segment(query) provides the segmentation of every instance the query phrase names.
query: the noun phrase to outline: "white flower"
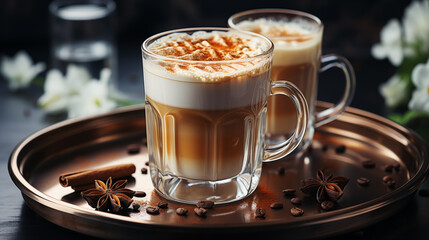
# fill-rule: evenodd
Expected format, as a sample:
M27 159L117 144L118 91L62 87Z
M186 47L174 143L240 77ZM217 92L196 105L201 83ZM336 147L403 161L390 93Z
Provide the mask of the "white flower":
M377 59L383 59L387 57L394 66L399 66L402 62L404 56L402 46L402 32L400 22L396 19L392 19L385 25L381 31L380 36L381 43L376 44L372 47L371 52L373 56Z
M422 47L427 51L429 50L429 0L425 0L421 2L417 1L412 2L405 10L403 21L404 33L405 41L408 43L419 43L423 45Z
M93 79L85 84L82 88L78 95L73 96L70 100L68 115L69 118L81 117L88 116L94 114L99 114L107 112L112 110L116 107L116 103L113 100L109 99L109 82L111 75L111 70L106 68L101 71L100 75L100 80Z
M24 51L20 51L12 58L4 56L1 65L1 72L4 77L8 80L9 84L9 88L12 90L16 90L22 88L28 87L32 80L41 72L45 69L45 64L41 62L34 65L32 60L28 54Z
M399 76L395 74L386 82L381 85L379 89L381 95L384 97L386 105L389 107L395 107L404 102L407 98L407 86L406 82L402 81L401 80Z
M429 113L429 58L426 64L419 64L413 69L412 76L412 81L416 88L412 94L412 97L410 101L408 107L412 110Z
M109 82L111 78L111 70L106 68L101 71L100 76L100 80L92 79L88 71L84 68L73 65L69 65L64 77L58 69L49 70L45 84L45 92L39 99L39 104L46 112L50 113L67 112L69 118L88 116L94 114L104 113L113 109L116 107L116 103L109 98Z
M86 83L90 81L91 77L87 70L84 68L73 65L69 65L67 68L66 74L64 77L59 70L55 69L50 70L47 75L45 83L44 88L45 93L38 99L39 104L46 112L51 113L56 113L68 110L70 97L79 93L81 89Z

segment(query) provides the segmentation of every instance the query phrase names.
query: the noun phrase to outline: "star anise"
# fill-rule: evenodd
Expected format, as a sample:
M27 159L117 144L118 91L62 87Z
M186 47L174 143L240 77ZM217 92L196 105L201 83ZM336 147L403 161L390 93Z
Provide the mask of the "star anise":
M106 211L110 210L110 212L116 213L123 209L128 208L133 201L132 198L136 192L129 189L124 188L128 180L119 180L112 184L112 178L110 177L105 183L100 180L95 180L95 188L87 190L81 193L82 197L87 201L90 206L98 210L102 211Z
M316 200L320 203L326 200L337 201L342 197L344 188L349 181L349 178L340 176L333 177L332 174L326 174L326 172L322 170L317 170L317 178L311 178L302 180L302 185L301 192L308 194L316 194Z

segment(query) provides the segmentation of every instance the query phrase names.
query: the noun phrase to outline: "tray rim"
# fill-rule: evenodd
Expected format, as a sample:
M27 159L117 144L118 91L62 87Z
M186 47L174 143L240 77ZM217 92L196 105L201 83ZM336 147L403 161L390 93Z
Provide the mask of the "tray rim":
M25 196L45 206L67 214L71 214L96 221L106 221L115 224L127 224L127 227L140 228L151 227L172 229L218 229L257 228L257 229L270 227L274 228L279 227L283 229L293 228L294 225L304 226L312 224L316 221L325 223L334 222L344 217L344 214L358 211L357 215L364 214L379 209L408 197L417 190L420 184L424 182L427 177L429 169L429 157L427 145L420 136L410 129L383 117L363 110L348 106L344 114L351 115L380 123L394 129L404 135L411 135L422 147L422 163L417 170L415 175L400 187L391 192L374 199L352 206L321 214L310 216L303 216L293 222L289 222L282 220L272 221L261 221L250 223L240 223L236 225L230 224L210 224L182 225L155 223L149 220L142 219L137 222L129 217L82 208L73 204L61 201L46 194L38 190L27 181L21 173L18 163L18 156L22 149L29 143L40 136L55 129L85 121L91 121L114 115L120 115L129 112L140 111L144 110L144 106L139 105L120 108L109 113L88 117L67 120L51 125L32 134L17 144L10 156L8 166L9 174L15 184ZM325 102L318 101L316 106L325 108L333 105ZM396 199L391 197L397 195Z

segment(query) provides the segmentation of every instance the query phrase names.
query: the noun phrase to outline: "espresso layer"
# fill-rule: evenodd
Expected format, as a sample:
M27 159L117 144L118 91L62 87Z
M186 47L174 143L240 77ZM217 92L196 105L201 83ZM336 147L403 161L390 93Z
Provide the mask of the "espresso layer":
M317 62L302 64L288 66L273 66L271 75L274 80L287 80L293 82L302 92L308 102L314 102L315 100L317 88L316 80L318 71L317 70L319 66ZM270 96L269 100L267 114L267 132L271 134L279 134L290 133L294 131L296 126L297 116L296 107L289 97L280 95Z
M271 72L271 77L273 81L282 80L286 80L295 84L305 96L309 106L310 117L309 126L312 126L314 119L314 104L317 94L317 76L320 62L322 34L322 27L316 24L307 21L303 19L273 19L262 18L241 22L236 25L237 28L262 34L271 39L275 46L274 50L273 65ZM295 105L288 97L276 95L269 98L267 114L267 133L273 135L287 135L294 131L296 126L297 116Z
M252 161L253 157L258 154L256 145L262 143L264 128L260 126L264 113L264 105L248 106L225 110L207 111L184 109L162 104L148 98L150 104L147 108L147 116L152 123L148 130L152 138L150 142L154 144L151 148L155 156L163 156L155 158L160 160L157 164L164 174L171 174L189 179L214 180L228 179L239 174L247 161Z

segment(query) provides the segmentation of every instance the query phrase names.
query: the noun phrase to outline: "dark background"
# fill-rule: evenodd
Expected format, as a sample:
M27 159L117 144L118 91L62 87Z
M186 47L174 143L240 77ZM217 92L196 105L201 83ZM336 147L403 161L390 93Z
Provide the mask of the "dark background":
M244 1L222 0L158 0L154 1L140 0L124 0L116 1L117 5L116 17L117 21L116 32L116 39L118 47L119 67L119 75L123 81L131 78L138 79L141 84L142 78L140 45L148 36L167 30L178 28L198 26L226 26L228 17L235 13L246 10L260 8L286 8L304 11L318 16L324 22L323 54L332 53L342 55L350 60L355 69L357 82L357 87L355 97L351 105L355 107L379 114L384 114L384 102L378 91L379 85L393 75L395 68L386 60L376 60L371 57L370 52L371 46L379 41L379 33L382 27L392 18L402 18L404 9L411 1L386 0L342 1L322 1L302 0L298 1L250 0ZM48 5L50 1L18 0L9 1L3 0L0 4L0 54L11 56L21 49L26 50L35 61L43 61L49 64L49 46L50 38ZM332 102L337 100L342 89L342 77L333 70L320 76L321 80L319 87L319 99Z
M285 0L280 1L266 0L253 1L213 0L200 1L196 0L117 0L117 16L116 36L119 64L119 75L122 80L139 86L143 91L140 44L148 37L156 33L171 29L198 26L226 26L228 17L237 12L259 8L284 8L304 11L318 16L324 23L323 54L336 53L349 59L355 69L357 86L352 106L381 115L386 115L383 99L378 92L379 86L395 73L395 68L386 60L375 60L370 53L371 46L379 41L380 30L392 18L401 19L405 8L412 1L384 0L345 1ZM58 118L48 118L37 106L36 101L44 91L39 86L13 93L8 90L6 82L0 76L0 239L53 239L59 236L63 239L88 239L90 238L55 225L43 219L25 205L19 191L12 182L7 171L8 159L15 146L27 136L59 120ZM49 49L50 39L48 6L51 1L41 0L0 0L0 55L12 56L19 50L26 50L36 62L42 61L49 64ZM427 239L429 232L427 228L429 221L429 206L427 198L416 196L407 208L403 209L393 217L368 228L334 239L403 239L418 236L417 239ZM320 75L319 92L319 99L334 102L343 88L341 74L333 70ZM422 186L429 189L429 181Z

